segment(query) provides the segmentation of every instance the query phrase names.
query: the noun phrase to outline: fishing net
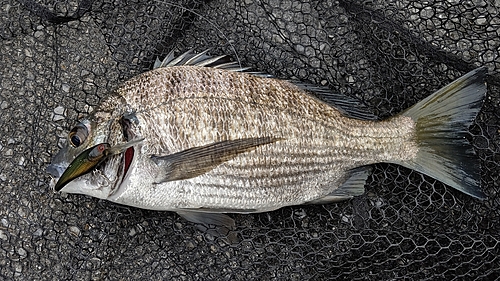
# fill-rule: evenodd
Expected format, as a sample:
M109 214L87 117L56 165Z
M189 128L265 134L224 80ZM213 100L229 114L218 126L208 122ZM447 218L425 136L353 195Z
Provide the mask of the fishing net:
M124 1L98 0L94 1L0 0L0 280L188 280L386 280L407 279L430 280L491 280L500 277L500 187L500 75L500 1L494 1L289 1L182 1L174 2L130 0ZM382 118L391 116L410 106L478 65L489 67L488 92L484 106L471 128L469 138L482 164L482 187L488 197L485 201L476 200L417 172L391 164L376 164L363 195L339 204L287 207L273 212L250 215L235 215L237 242L231 244L223 237L214 236L170 212L155 212L122 206L86 196L54 193L48 186L50 179L45 169L60 143L79 116L86 114L112 89L130 77L151 69L157 57L163 58L170 50L182 52L193 48L198 52L210 48L210 55L227 54L244 66L282 78L320 85L361 100Z

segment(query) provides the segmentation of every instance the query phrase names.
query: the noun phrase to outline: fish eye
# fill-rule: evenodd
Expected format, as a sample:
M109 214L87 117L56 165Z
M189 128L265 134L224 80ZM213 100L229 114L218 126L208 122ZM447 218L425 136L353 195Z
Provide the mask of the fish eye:
M88 135L88 128L83 123L79 123L72 129L68 135L68 139L71 145L76 148L80 146L87 139Z

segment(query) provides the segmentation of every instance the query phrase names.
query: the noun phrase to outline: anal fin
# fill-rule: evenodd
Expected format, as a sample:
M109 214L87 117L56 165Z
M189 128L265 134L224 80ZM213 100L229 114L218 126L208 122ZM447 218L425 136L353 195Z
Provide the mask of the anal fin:
M334 203L350 199L356 196L362 195L365 191L364 187L366 183L367 177L371 174L372 168L371 166L364 166L350 170L347 176L347 180L338 188L329 194L323 197L307 202L307 204L323 204Z

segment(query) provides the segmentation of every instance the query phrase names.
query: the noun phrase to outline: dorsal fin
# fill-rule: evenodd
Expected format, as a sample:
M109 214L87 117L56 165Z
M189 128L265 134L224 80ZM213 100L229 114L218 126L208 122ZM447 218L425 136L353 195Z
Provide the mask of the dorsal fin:
M197 54L193 52L193 49L192 49L176 57L173 50L168 54L162 61L157 58L154 64L153 69L164 67L183 66L188 66L209 67L226 70L234 72L243 72L254 75L259 77L270 78L274 76L266 73L259 72L249 71L250 67L242 67L239 63L234 61L230 61L229 55L222 55L213 57L206 54L210 49L204 51Z
M209 67L236 72L243 72L260 77L269 78L274 78L272 75L260 72L249 72L250 67L242 67L238 62L230 61L228 56L224 55L213 57L207 54L210 49L204 51L197 54L192 49L176 57L175 57L173 49L162 61L157 58L153 67L155 69L163 67L184 66L190 66ZM311 93L320 99L333 106L347 117L363 120L378 120L378 117L373 114L364 103L354 98L341 94L331 93L329 88L316 86L309 84L290 80L288 81Z
M362 120L379 120L379 118L361 101L355 98L342 94L332 93L330 89L326 87L322 87L304 83L293 81L289 81L303 89L310 92L315 96L321 100L331 105L337 109L345 116L351 118Z
M228 56L224 55L213 57L206 54L210 49L204 51L197 54L193 53L193 49L192 49L176 57L175 56L173 50L161 61L157 58L153 67L154 69L163 67L182 66L198 66L202 67L209 66L215 68L223 69L236 72L242 72L251 68L249 67L244 67L240 66L238 62L234 62L228 61Z

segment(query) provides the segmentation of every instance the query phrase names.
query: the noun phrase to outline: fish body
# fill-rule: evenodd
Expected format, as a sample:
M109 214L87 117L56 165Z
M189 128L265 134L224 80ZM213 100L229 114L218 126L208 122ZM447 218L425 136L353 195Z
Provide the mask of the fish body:
M470 148L462 136L480 108L485 91L484 68L469 73L403 113L386 120L379 121L372 118L353 118L358 112L348 104L336 107L313 96L307 88L287 81L244 72L235 67L205 67L217 58L186 53L177 60L170 56L170 65L162 66L132 78L106 97L90 116L78 124L68 135L68 143L54 159L48 170L54 177L52 185L64 192L85 194L122 204L146 209L175 211L193 221L192 213L251 213L268 211L291 205L332 202L362 194L365 181L370 171L369 165L382 162L404 165L436 178L455 188L479 198L484 197L477 180L478 168L467 168L462 161L470 155L465 151L454 156L451 147ZM108 148L91 169L87 168L80 174L67 177L63 174L73 163L78 156L92 164L100 144ZM442 101L453 101L463 94L466 101L461 105L442 105ZM67 179L62 187L61 176ZM444 161L442 166L433 162Z

